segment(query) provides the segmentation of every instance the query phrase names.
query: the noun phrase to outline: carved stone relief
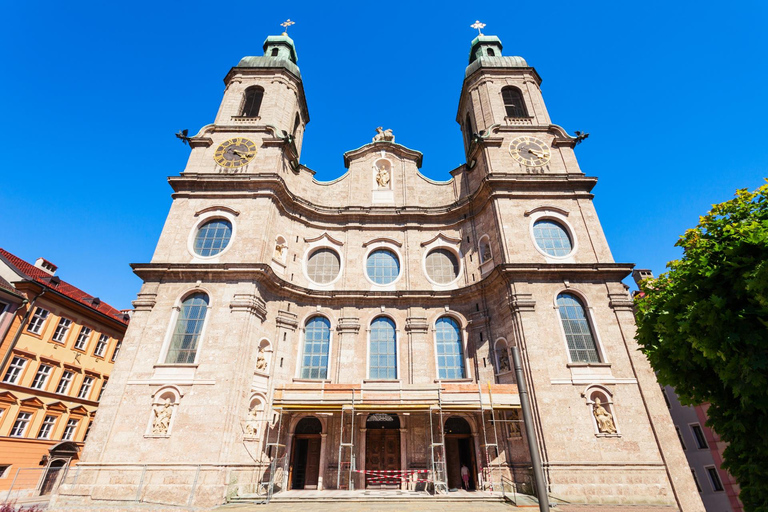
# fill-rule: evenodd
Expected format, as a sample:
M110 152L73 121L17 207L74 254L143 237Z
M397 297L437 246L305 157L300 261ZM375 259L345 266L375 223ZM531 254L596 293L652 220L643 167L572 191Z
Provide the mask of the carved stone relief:
M155 404L154 409L154 417L152 427L152 435L168 435L173 411L173 407L170 398L166 398L162 404Z
M601 401L599 397L594 397L593 413L597 423L598 430L600 433L611 434L616 434L617 430L614 423L612 415L601 405Z

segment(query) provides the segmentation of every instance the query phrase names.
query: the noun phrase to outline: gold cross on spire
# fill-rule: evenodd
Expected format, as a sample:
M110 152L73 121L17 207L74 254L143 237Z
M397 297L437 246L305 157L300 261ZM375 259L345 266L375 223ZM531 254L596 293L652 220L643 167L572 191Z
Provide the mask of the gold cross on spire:
M487 24L482 23L478 20L477 19L475 23L471 25L471 28L477 29L479 33L480 37L481 36L483 35L482 30L486 25Z
M295 24L295 22L290 20L291 19L287 19L286 21L280 24L284 29L284 30L283 34L287 35L287 31L288 27L294 24Z

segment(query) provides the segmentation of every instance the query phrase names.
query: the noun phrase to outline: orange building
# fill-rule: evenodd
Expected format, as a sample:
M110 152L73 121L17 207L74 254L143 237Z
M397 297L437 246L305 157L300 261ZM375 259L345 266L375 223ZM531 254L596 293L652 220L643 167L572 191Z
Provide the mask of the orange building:
M129 316L59 278L56 274L56 266L41 258L33 265L0 248L0 388L0 500L8 495L7 491L13 486L12 498L48 493L56 486L63 469L77 461L118 353L129 320Z

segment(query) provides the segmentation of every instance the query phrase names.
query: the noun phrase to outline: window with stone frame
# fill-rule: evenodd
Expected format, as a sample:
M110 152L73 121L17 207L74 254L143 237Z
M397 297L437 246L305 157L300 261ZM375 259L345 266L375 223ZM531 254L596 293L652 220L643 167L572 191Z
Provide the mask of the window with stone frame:
M312 252L307 261L307 274L310 280L319 284L326 284L331 282L336 279L340 271L340 260L338 254L333 250L329 248L321 248Z
M104 379L101 386L98 397L97 396L97 401L101 401L103 394L107 386L108 380L109 379Z
M366 264L366 271L370 280L379 285L386 285L395 281L398 277L400 273L400 265L398 257L393 251L386 249L377 249L368 254Z
M62 343L62 344L66 342L66 337L70 329L72 322L71 320L63 317L59 319L59 322L55 330L52 340L58 343Z
M94 351L94 355L99 357L103 357L109 342L109 337L105 334L101 334L97 343Z
M556 257L563 257L569 255L573 249L572 241L568 232L559 222L549 219L540 219L535 222L533 228L534 239L539 248L548 255Z
M72 382L74 374L71 371L65 370L62 375L57 386L56 393L61 394L67 394L70 386Z
M122 345L122 340L118 340L116 344L111 358L111 362L115 362Z
M700 424L691 424L690 427L694 435L694 438L699 449L708 449L709 447Z
M85 399L89 399L90 392L94 379L94 378L89 376L85 376L80 388L80 390L78 394L78 398Z
M525 118L529 117L525 104L521 90L516 87L510 86L502 88L502 97L504 104L506 117L513 118Z
M571 293L560 293L557 297L557 306L566 338L571 362L599 363L601 361L590 323L586 315L586 311L580 299Z
M197 255L205 257L209 257L214 256L224 251L229 244L232 234L232 224L229 220L221 218L216 218L206 222L198 228L194 241L194 250Z
M93 424L93 420L90 420L88 423L86 430L83 437L83 442L85 442L86 441L91 430L91 428Z
M42 330L44 324L50 312L40 307L37 307L27 327L27 331L34 334L40 334Z
M49 439L56 422L56 416L50 415L46 415L44 419L37 437L39 439Z
M397 379L397 358L396 335L395 323L390 319L386 317L377 317L371 324L370 333L369 364L369 378L374 379Z
M460 379L465 378L465 370L463 344L461 332L457 321L447 315L438 319L435 325L435 337L437 354L438 370L438 378L442 380L445 379Z
M194 364L200 339L206 316L209 303L208 294L198 292L190 295L182 301L171 340L169 349L165 359L165 364Z
M716 468L713 466L708 466L704 468L707 472L707 473L714 492L720 492L725 491L721 480Z
M33 381L31 387L37 389L44 389L48 379L51 372L52 367L48 365L42 364L38 367L37 372Z
M19 412L10 433L10 437L23 437L30 422L32 416L32 412L25 412L21 411L23 412Z
M4 377L2 382L13 384L17 384L19 380L23 370L26 364L27 360L21 357L17 356L13 357Z
M264 89L258 86L253 86L246 89L243 107L241 114L242 117L258 117L264 94Z
M69 441L73 440L79 421L78 419L68 419L67 424L65 428L62 436L62 440Z
M427 273L431 280L439 284L448 284L454 281L458 276L459 268L459 264L457 259L453 252L444 248L438 248L429 252L426 258L426 267Z
M307 379L326 379L328 370L328 360L330 340L330 321L326 318L322 316L316 316L309 319L305 326L303 351L300 377Z
M92 329L86 326L82 326L79 333L76 341L73 347L84 352L86 349L89 337L92 331Z

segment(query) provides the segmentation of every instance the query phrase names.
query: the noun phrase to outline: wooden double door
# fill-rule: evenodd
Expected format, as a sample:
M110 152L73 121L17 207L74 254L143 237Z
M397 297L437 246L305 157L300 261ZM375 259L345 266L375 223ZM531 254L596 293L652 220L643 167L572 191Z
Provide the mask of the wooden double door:
M400 433L399 429L368 429L366 432L366 450L365 469L369 471L372 470L401 470ZM399 483L368 483L368 480L374 479L374 475L367 474L366 487L375 488L399 488Z
M293 441L293 445L290 471L291 489L317 489L319 477L321 439L321 435L296 435Z

